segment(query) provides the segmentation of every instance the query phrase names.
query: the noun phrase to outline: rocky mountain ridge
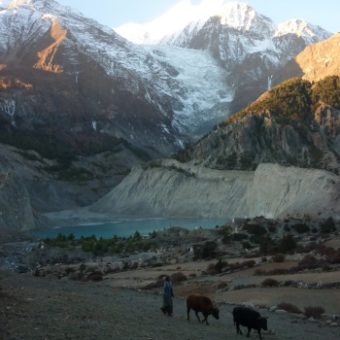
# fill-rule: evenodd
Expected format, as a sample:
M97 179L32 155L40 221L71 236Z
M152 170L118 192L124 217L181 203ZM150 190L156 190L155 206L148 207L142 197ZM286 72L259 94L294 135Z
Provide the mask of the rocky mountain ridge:
M169 154L207 133L211 127L268 86L272 75L287 61L311 42L302 35L307 34L316 41L324 37L322 29L318 32L301 23L291 25L296 32L287 34L281 29L282 35L276 34L269 19L257 14L247 7L248 15L241 24L248 28L230 27L220 17L211 17L190 36L185 46L173 41L167 45L137 46L127 41L111 30L52 0L0 1L0 172L12 179L0 188L0 199L4 202L13 202L15 198L26 197L21 208L28 214L19 216L11 205L3 204L1 224L12 228L16 217L19 228L30 228L39 225L39 212L47 212L91 204L120 182L133 166L145 160ZM296 124L287 126L269 114L245 117L241 124L235 123L219 127L215 138L206 137L181 154L180 159L219 169L253 169L261 162L277 161L283 165L315 166L336 172L339 164L338 108L325 100L313 113L313 129ZM243 7L236 5L234 14L243 13ZM249 183L246 179L236 189L243 188ZM202 183L202 195L207 184ZM246 177L239 173L240 180Z
M220 124L217 128L194 145L179 153L178 159L185 161L193 160L197 163L216 169L254 169L259 163L268 162L310 168L321 168L340 173L340 152L339 145L340 123L340 79L335 75L313 84L305 80L294 78L285 82L264 94L255 102L240 112L228 118L225 123Z
M236 112L255 100L258 96L272 86L291 76L297 76L300 70L294 69L294 73L285 78L279 75L281 69L308 45L328 38L331 34L322 28L300 19L292 19L277 25L269 18L257 12L249 5L241 2L217 0L209 1L203 1L196 5L184 0L155 20L144 25L137 26L128 24L118 28L118 32L131 41L144 44L150 44L160 50L164 46L177 47L200 51L206 51L212 56L225 72L225 81L228 87L230 105L224 107L224 115ZM167 25L168 32L163 24L169 22L179 22L178 26L174 25ZM217 112L215 116L221 119L222 115Z

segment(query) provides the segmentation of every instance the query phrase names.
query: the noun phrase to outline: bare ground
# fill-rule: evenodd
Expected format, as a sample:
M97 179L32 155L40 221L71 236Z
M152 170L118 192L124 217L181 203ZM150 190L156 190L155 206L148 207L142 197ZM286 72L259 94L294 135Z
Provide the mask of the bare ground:
M199 324L192 314L191 322L186 321L185 301L177 297L174 302L175 309L174 318L164 317L159 310L161 299L160 295L147 293L134 289L115 288L108 284L114 282L110 280L99 283L84 283L67 280L58 280L54 278L36 278L28 274L16 274L5 272L0 272L0 285L2 289L0 293L0 340L79 339L112 339L135 340L139 339L160 340L177 339L182 340L217 339L242 339L236 335L231 316L232 305L221 304L221 317L219 321L211 319L210 326ZM339 339L339 327L334 328L317 323L313 323L291 315L273 313L263 310L262 314L269 317L268 325L271 331L264 334L264 339L272 340L277 339L306 339L310 340L323 339ZM253 333L250 338L258 339L257 335ZM260 293L254 291L252 296ZM233 291L231 295L237 292Z

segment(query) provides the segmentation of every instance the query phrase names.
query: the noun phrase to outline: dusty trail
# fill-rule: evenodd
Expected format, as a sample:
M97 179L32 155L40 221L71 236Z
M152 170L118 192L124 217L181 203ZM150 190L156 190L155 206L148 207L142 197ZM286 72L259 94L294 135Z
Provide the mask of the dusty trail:
M231 316L232 306L221 305L221 320L210 319L210 326L199 324L192 314L191 322L186 321L184 300L178 298L174 300L175 312L173 318L166 317L161 314L159 309L161 300L160 296L127 289L114 289L108 286L105 281L101 283L82 283L64 280L34 278L29 275L20 275L1 272L0 277L0 284L2 288L0 310L0 324L1 328L0 339L34 340L43 339L129 339L170 340L177 339L181 340L220 339L243 339L236 335ZM338 328L322 327L315 323L307 322L288 315L272 314L263 310L263 314L269 316L269 326L275 334L264 334L264 339L272 340L277 339L301 339L316 340L321 338L330 340L339 338ZM250 338L259 339L255 333Z

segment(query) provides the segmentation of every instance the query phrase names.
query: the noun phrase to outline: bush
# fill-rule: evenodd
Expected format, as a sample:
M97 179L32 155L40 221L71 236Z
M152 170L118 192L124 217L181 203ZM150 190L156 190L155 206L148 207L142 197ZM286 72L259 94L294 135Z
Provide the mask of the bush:
M211 275L216 275L218 273L216 269L215 264L212 263L208 265L206 269L205 273Z
M305 269L313 269L317 268L320 264L320 261L315 258L314 256L310 255L306 255L298 264L298 266L300 270Z
M238 242L238 241L242 241L246 239L248 239L248 235L241 233L234 233L236 234L232 234L230 237L230 240Z
M287 311L289 313L302 314L303 312L296 306L290 303L286 303L285 302L278 304L277 308Z
M266 271L262 269L257 269L254 271L254 275L259 276L266 275L267 271Z
M243 248L248 250L253 248L252 243L251 245L248 241L244 241L243 243L242 241L242 246Z
M320 231L322 234L326 234L331 233L337 230L336 229L335 223L332 217L330 217L325 220L325 221L320 224Z
M171 279L174 283L178 283L184 281L188 280L187 279L187 276L181 272L177 272L171 275Z
M254 284L238 284L240 285L235 285L233 289L235 290L248 289L252 288L256 288L256 285Z
M242 264L242 267L247 268L253 268L256 264L257 263L253 260L246 260L248 261L244 261Z
M264 287L278 287L279 285L279 281L276 280L271 278L268 278L263 281L262 280L261 286Z
M272 261L276 263L281 263L285 261L285 255L283 254L277 254L272 257Z
M298 233L301 234L306 233L310 231L310 228L304 223L298 223L293 225L292 224L292 228Z
M323 307L319 306L308 306L304 308L304 313L307 318L308 318L312 317L316 319L320 319L322 315L323 314L325 313L325 309Z
M330 254L327 255L327 261L331 264L340 264L340 250L336 251L334 253Z
M228 283L226 282L221 282L217 285L217 289L228 290Z
M267 270L259 269L255 270L254 275L260 276L269 275L280 275L293 274L299 271L299 268L297 267L293 267L289 268L275 268L271 270Z
M267 232L267 230L263 227L257 224L248 224L244 226L243 225L243 229L248 233L252 235L258 236L262 236L266 234Z
M228 264L226 261L222 261L220 258L214 266L214 270L215 268L216 273L220 273L224 270L222 269L228 266Z
M338 76L329 76L317 82L313 87L312 92L312 99L314 106L321 101L338 109L340 109L340 80Z
M279 248L280 252L285 253L289 253L294 251L297 247L297 243L293 237L292 235L286 235L280 240L279 244Z
M217 251L217 243L214 241L208 241L203 244L193 246L194 252L194 260L203 259L211 259L215 258L217 254L216 249Z

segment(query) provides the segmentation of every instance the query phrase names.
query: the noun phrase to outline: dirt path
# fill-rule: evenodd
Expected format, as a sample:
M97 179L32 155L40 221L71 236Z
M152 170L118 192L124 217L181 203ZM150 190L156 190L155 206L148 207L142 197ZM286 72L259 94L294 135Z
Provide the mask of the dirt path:
M0 272L0 284L2 288L0 308L0 340L78 339L167 340L196 340L243 339L236 336L231 316L232 306L225 305L221 306L221 317L219 321L211 319L210 326L199 324L192 314L191 322L186 321L184 300L178 298L174 300L175 314L173 318L163 316L160 312L160 296L132 290L112 288L105 281L101 283L82 283L65 280L35 278L29 275L22 275ZM263 310L262 314L269 316L269 327L275 334L264 333L264 339L272 340L277 339L306 339L310 340L325 339L330 340L339 338L339 328L323 327L316 323L307 322L285 314L272 314ZM255 333L250 338L259 339Z

